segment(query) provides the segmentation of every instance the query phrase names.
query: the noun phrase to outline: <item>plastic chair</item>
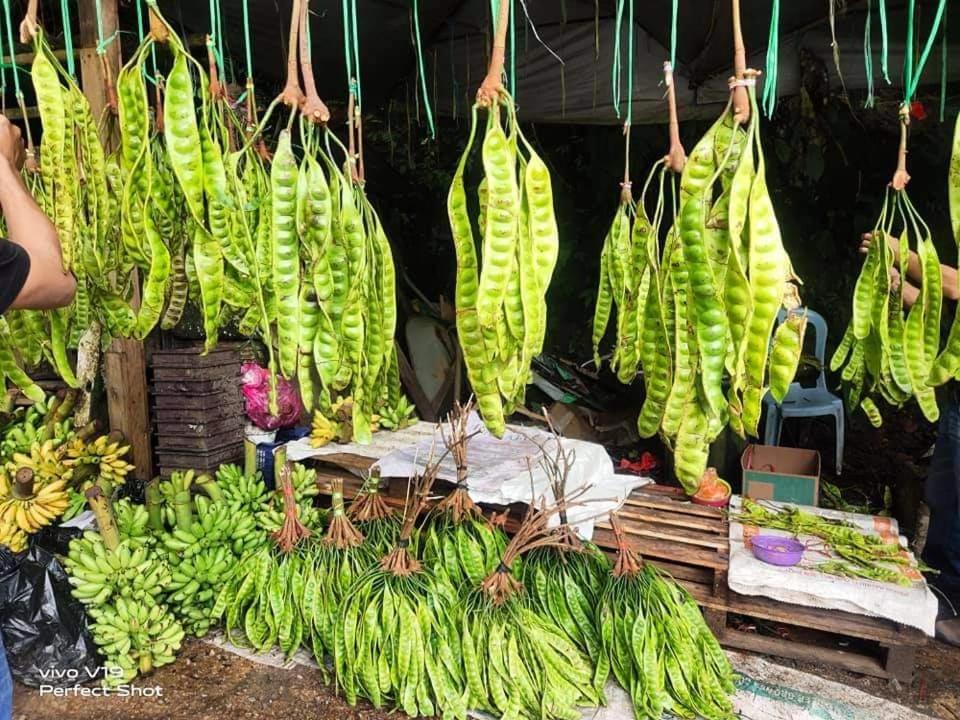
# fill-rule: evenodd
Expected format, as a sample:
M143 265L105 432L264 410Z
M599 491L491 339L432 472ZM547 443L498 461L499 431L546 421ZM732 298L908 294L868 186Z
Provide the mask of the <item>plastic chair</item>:
M836 431L836 450L835 463L837 475L841 474L844 443L844 407L842 399L828 390L824 371L821 369L815 387L804 387L798 382L792 383L782 404L778 405L768 392L764 399L766 414L764 441L765 445L779 445L783 423L786 418L834 416ZM815 332L815 354L822 367L825 365L827 327L824 318L813 310L807 310L808 328L812 326ZM787 314L785 310L781 310L777 319L778 324L784 321Z

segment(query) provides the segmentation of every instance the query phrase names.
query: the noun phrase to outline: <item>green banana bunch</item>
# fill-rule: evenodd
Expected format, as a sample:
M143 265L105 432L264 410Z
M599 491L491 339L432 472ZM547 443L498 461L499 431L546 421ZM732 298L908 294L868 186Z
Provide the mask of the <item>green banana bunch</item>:
M299 464L294 464L291 474L291 481L294 491L294 497L297 503L298 515L300 522L311 531L318 531L323 525L324 513L313 505L313 499L319 492L315 470ZM278 489L272 495L268 504L261 511L256 513L256 519L260 528L269 534L277 531L283 526L285 518L282 492Z
M231 464L221 465L216 474L216 481L222 492L226 503L234 513L247 513L252 514L263 510L269 502L269 494L259 471L251 475L245 475L241 467Z
M29 454L31 446L41 445L48 440L53 440L55 445L59 446L68 440L73 434L73 424L71 420L66 420L50 425L44 424L42 415L35 414L32 406L21 424L14 425L6 431L0 444L0 461L5 462L12 458L15 453Z
M215 503L202 496L194 498L196 517L190 516L190 522L184 526L179 525L162 537L161 542L167 552L172 571L167 597L174 611L189 632L199 637L207 634L213 622L212 610L216 594L228 579L241 557L266 544L267 538L257 527L251 515L236 513L223 502Z
M120 598L126 598L135 603L153 603L161 594L171 580L170 571L165 563L159 560L144 546L134 546L130 540L123 540L115 550L109 551L99 533L88 531L81 537L73 540L70 544L68 555L64 562L73 589L72 594L83 604L96 608Z
M223 546L231 550L235 555L240 556L252 549L265 539L258 530L252 517L236 513L224 503L214 503L201 496L194 498L195 515L188 527L178 526L163 536L161 540L163 546L168 552L171 562L175 562L180 558L191 558L209 549Z
M149 532L149 516L146 509L143 505L134 503L127 498L122 498L113 504L115 518L121 537L127 540L134 548L144 546L152 546L156 540Z
M186 503L196 497L200 497L199 492L214 501L220 501L224 498L218 484L209 476L203 474L199 475L192 470L181 472L174 472L169 479L160 481L158 486L163 502L161 510L161 515L165 524L170 527L178 527L176 509L178 501Z
M68 493L69 500L68 505L62 516L64 521L70 520L81 514L87 508L87 501L84 493L77 490L71 489Z
M379 418L379 425L384 428L389 430L396 431L415 424L417 420L416 411L416 407L405 395L401 395L398 401L393 405L388 405L378 410Z
M230 575L237 558L228 548L222 547L207 549L192 557L183 559L173 567L168 597L175 614L180 618L189 632L198 637L204 636L209 630L213 622L211 611L215 600L215 595Z
M129 682L138 675L173 662L184 637L184 629L164 605L136 603L118 597L115 602L89 612L96 622L90 626L94 639L106 659L107 674L104 683L110 687Z
M0 465L9 463L16 454L29 456L32 448L42 446L50 442L52 446L58 448L73 438L76 432L72 418L77 396L71 391L60 395L46 397L42 402L37 402L27 407L19 408L9 413L4 412L0 413Z

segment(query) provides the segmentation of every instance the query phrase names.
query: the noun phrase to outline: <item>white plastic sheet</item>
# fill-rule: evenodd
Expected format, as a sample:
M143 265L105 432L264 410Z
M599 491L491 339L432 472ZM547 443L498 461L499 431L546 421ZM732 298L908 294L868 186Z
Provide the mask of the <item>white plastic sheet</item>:
M473 501L500 505L546 501L554 502L547 478L540 461L544 450L551 454L556 451L556 441L551 434L537 428L509 426L503 438L497 439L487 432L476 413L469 418L468 433L477 433L468 444L469 493ZM573 461L566 488L568 497L581 492L577 505L568 511L568 521L586 539L592 538L595 519L604 517L621 506L632 490L650 482L647 478L615 474L612 460L602 446L584 441L562 439L564 453L572 453ZM408 477L422 469L432 453L436 459L444 454L444 441L438 426L423 422L396 433L376 433L371 445L328 445L317 449L310 447L308 439L291 443L287 449L288 458L294 461L334 454L353 454L371 458L383 477ZM448 455L440 464L438 478L455 483L457 476L453 458Z

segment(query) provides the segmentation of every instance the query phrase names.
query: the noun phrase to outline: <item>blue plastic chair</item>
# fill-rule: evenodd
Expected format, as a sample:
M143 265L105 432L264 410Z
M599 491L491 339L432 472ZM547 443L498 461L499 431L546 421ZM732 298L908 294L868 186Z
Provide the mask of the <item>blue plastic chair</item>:
M843 400L829 391L826 383L825 372L821 369L815 387L804 387L798 382L792 383L782 404L778 405L768 392L764 399L766 414L764 441L765 445L779 445L783 421L788 418L830 416L834 417L836 430L836 450L835 463L837 475L841 473L844 444L844 409ZM811 310L806 310L808 321L808 328L813 327L815 334L815 354L821 366L825 365L827 326L823 316ZM781 310L777 319L778 324L784 321L787 314L785 310Z

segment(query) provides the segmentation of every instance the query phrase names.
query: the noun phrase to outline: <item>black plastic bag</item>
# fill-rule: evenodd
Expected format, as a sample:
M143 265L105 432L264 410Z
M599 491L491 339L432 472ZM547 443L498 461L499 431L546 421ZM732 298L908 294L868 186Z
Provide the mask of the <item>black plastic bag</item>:
M67 555L69 551L69 545L73 540L82 536L84 531L78 527L65 527L58 524L42 527L33 537L32 543L49 552L60 555Z
M66 572L53 555L35 544L24 553L14 555L6 547L0 547L0 624L9 667L13 678L26 685L36 687L43 685L66 687L89 681L96 677L100 666L95 645L87 626L87 616L82 605L72 597Z

